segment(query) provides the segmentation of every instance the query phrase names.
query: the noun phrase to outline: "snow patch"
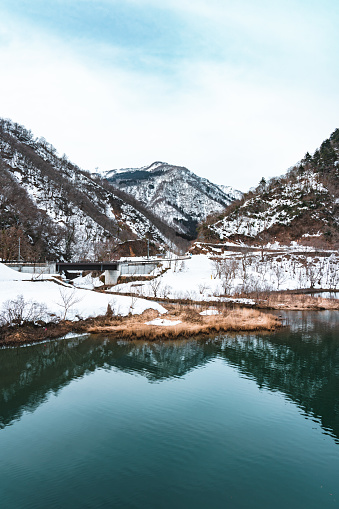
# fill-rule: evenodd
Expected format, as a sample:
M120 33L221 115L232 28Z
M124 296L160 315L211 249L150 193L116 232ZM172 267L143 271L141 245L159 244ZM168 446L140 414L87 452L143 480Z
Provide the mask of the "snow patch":
M144 324L148 325L165 326L173 326L182 323L180 320L176 321L171 320L167 320L159 318L157 318L153 320Z
M199 314L203 316L207 316L218 315L219 313L219 311L215 309L210 309L203 311L199 313Z

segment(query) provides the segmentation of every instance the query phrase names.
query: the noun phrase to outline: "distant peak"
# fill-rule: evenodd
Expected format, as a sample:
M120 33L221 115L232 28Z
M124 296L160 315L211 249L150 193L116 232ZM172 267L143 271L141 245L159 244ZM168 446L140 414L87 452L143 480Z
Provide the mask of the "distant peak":
M157 161L150 165L142 168L143 170L147 171L151 171L161 166L170 166L167 162L163 162Z

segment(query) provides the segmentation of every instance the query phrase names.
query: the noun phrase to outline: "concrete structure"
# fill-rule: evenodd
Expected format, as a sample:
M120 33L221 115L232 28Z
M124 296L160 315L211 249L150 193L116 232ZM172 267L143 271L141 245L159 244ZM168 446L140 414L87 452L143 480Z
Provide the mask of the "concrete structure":
M130 261L120 262L120 275L143 275L150 274L157 266L161 260L149 260L145 261Z
M111 262L48 262L44 264L38 264L19 262L6 263L7 266L21 272L31 273L31 275L64 273L68 279L73 279L78 276L81 272L86 271L91 272L95 271L105 273L105 285L115 285L120 275L129 276L136 276L149 274L157 267L159 263L166 261L172 262L181 259L181 260L189 258L188 256L174 259L169 258L153 259L120 260Z
M105 270L105 284L108 285L115 285L117 282L120 275L120 274L119 270Z
M76 262L68 263L64 262L56 263L56 272L64 272L66 276L70 279L75 276L74 272L83 271L92 271L105 272L105 285L115 285L117 282L120 275L143 275L151 273L155 269L159 262L158 260L142 260L134 261L126 260L128 261L104 262Z
M120 268L118 262L69 262L71 263L63 262L56 262L56 271L62 273L63 271L68 278L72 279L72 272L77 271L91 271L105 272L105 284L112 285L116 284L120 273Z
M39 275L40 274L57 274L56 266L56 262L37 263L15 262L9 262L4 264L5 265L19 272Z

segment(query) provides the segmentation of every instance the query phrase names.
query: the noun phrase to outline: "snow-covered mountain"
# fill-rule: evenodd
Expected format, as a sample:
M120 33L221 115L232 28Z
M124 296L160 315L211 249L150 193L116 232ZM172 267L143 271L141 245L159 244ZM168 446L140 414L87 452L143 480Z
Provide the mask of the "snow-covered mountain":
M293 167L283 176L274 178L267 182L263 179L255 190L244 195L242 199L235 202L219 217L210 218L200 229L200 239L218 242L218 241L235 240L253 243L271 242L275 240L285 243L289 241L295 241L320 245L324 243L336 245L339 241L339 128L332 133L329 139L325 140L312 156L308 153L297 165Z
M207 179L199 177L186 168L172 165L162 162L155 162L149 166L138 168L132 168L108 171L104 176L110 183L141 202L155 214L178 232L191 238L195 237L197 224L213 213L221 213L235 199L243 194L227 186L219 186L214 184Z
M27 259L38 259L62 257L66 259L82 259L107 256L118 243L149 239L157 243L175 242L179 240L173 231L148 209L124 192L114 188L102 177L89 174L70 162L66 156L59 157L54 147L42 139L35 139L30 131L12 121L0 119L0 259L17 258L19 237L21 242L21 254ZM128 254L134 251L131 247Z
M242 191L237 190L230 186L224 185L220 184L222 185L218 185L218 186L232 201L239 200L242 198L244 193L240 192Z

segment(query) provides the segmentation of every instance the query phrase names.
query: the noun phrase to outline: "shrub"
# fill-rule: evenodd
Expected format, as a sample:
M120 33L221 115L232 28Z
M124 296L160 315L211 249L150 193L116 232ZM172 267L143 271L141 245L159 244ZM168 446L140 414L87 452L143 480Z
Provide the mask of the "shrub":
M0 324L3 326L23 325L29 323L35 323L38 321L45 320L47 315L47 309L46 305L33 301L25 301L23 295L19 295L16 299L8 300L4 304L0 316Z

